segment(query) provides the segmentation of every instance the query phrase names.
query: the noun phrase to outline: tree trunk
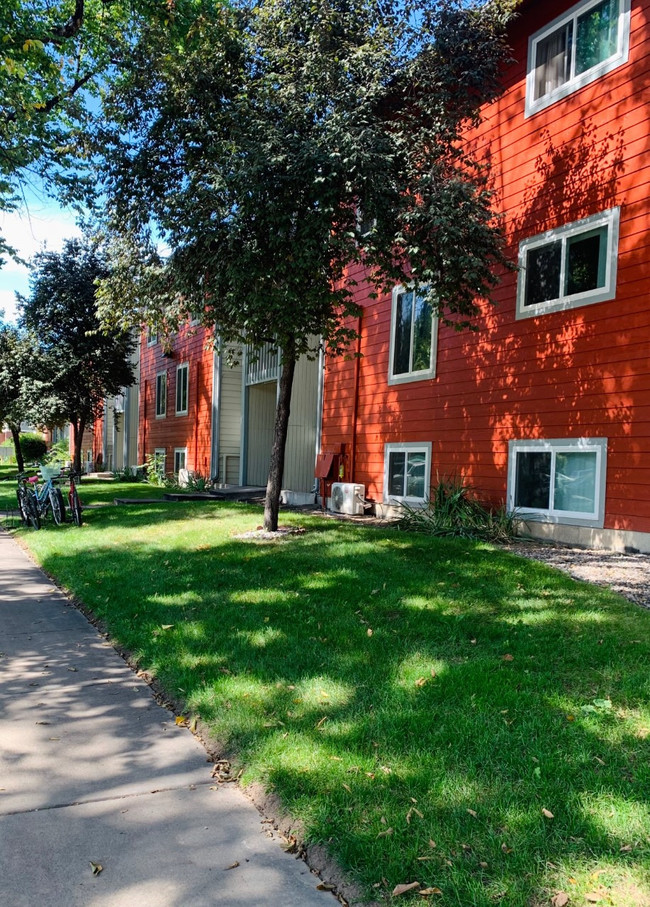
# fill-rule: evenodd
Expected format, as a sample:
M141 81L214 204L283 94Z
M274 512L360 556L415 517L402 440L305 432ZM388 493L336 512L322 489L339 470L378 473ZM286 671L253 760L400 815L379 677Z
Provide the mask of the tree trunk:
M11 433L14 446L18 470L20 472L24 472L24 461L20 445L20 432L18 426L11 424L9 426Z
M292 389L296 363L294 351L283 348L282 353L282 367L275 421L273 442L271 454L266 494L264 514L264 529L273 532L277 531L278 525L279 507L282 484Z
M81 475L82 467L82 460L81 462L83 435L85 428L85 419L81 419L77 422L72 422L73 436L73 470Z

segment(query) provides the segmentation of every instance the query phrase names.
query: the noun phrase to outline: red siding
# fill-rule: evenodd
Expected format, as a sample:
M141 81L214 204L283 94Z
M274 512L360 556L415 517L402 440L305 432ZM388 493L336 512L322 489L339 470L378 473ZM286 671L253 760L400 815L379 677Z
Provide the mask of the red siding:
M141 384L139 430L139 449L147 456L153 454L156 449L166 449L166 472L173 471L174 449L187 448L187 468L206 476L210 475L212 408L213 352L210 343L211 335L203 328L184 328L173 338L170 355L165 355L161 343L149 346L143 334L141 349ZM189 363L188 402L188 415L175 415L177 366ZM167 374L167 411L165 417L155 417L156 376L162 372Z
M574 4L557 1L527 6L514 27L512 39L516 61L506 72L506 92L487 112L486 124L470 140L480 152L491 156L499 210L504 214L508 253L516 263L519 240L615 206L621 207L617 294L614 300L516 321L516 274L504 274L494 295L495 305L484 303L476 334L440 328L435 379L392 386L387 383L391 299L358 299L364 307L360 363L341 359L328 362L324 394L323 450L341 443L354 444L354 474L345 477L366 484L368 498L382 500L385 443L433 441L432 474L462 472L496 500L505 498L508 440L523 438L607 437L608 450L605 528L650 532L650 334L650 151L648 82L650 78L650 0L632 3L629 62L529 118L523 116L528 36ZM357 369L359 368L356 434L352 423Z

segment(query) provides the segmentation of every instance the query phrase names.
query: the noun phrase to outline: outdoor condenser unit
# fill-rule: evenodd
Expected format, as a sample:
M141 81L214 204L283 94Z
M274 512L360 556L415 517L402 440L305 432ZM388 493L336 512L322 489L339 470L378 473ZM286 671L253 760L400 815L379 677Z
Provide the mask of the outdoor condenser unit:
M331 487L330 508L332 512L350 515L362 515L364 511L365 486L360 484L350 483L333 483Z

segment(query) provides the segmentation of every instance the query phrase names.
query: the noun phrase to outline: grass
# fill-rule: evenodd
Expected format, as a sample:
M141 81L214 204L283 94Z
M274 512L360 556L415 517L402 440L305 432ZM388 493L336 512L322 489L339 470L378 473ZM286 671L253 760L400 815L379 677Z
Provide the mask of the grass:
M540 907L564 891L572 904L650 905L650 614L607 592L483 543L380 530L289 514L281 520L306 527L305 534L268 542L234 537L261 522L259 510L242 504L156 504L88 510L86 526L20 533L44 567L106 623L113 637L175 697L185 702L184 715L200 717L244 770L243 782L259 781L276 792L302 824L309 842L323 842L371 896L389 903L394 885L415 881L441 892L431 897L441 905ZM405 905L426 902L411 892L394 900ZM104 492L90 484L83 491L89 500Z

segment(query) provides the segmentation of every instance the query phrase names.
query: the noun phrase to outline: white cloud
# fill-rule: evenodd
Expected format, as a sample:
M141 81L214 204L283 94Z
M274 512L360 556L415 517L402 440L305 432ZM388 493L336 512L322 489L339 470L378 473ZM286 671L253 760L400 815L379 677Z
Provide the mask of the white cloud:
M29 260L40 251L60 251L65 240L80 235L80 231L75 222L74 215L51 206L35 205L27 212L0 213L0 232L11 246L15 248L23 259ZM4 316L7 321L13 321L16 315L14 291L26 294L29 290L29 269L8 258L6 263L0 270L0 309L4 310Z

